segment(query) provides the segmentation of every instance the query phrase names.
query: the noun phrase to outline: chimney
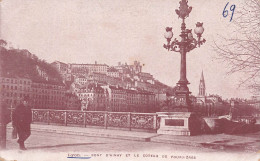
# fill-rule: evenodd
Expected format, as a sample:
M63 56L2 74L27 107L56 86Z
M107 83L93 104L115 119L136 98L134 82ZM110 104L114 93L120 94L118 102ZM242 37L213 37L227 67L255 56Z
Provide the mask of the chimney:
M121 62L118 62L118 66L121 66Z
M97 64L97 61L95 61L95 64Z

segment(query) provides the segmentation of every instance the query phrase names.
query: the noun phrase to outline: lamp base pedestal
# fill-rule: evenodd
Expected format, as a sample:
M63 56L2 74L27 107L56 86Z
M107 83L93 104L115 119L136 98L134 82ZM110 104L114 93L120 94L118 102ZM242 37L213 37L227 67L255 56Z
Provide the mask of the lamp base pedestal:
M158 134L178 135L186 136L190 136L191 135L190 124L189 126L190 122L189 121L192 114L191 112L157 112L158 116L160 119L160 127L157 131Z

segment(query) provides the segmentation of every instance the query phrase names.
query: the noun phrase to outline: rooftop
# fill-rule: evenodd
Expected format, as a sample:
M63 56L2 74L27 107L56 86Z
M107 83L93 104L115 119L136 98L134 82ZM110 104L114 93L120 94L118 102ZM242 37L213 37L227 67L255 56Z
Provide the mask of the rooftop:
M106 64L79 64L73 63L70 65L81 65L94 66L109 66Z

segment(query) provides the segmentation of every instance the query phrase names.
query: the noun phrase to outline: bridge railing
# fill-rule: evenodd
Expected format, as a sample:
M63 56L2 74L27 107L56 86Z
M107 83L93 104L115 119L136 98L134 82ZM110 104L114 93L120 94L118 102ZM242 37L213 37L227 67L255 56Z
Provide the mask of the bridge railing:
M118 112L96 111L83 111L61 110L57 110L37 109L32 109L32 113L33 123L39 123L52 124L68 126L80 126L84 127L89 126L95 126L107 128L122 128L130 130L135 129L149 130L156 131L159 127L159 119L155 113L142 113L122 112Z

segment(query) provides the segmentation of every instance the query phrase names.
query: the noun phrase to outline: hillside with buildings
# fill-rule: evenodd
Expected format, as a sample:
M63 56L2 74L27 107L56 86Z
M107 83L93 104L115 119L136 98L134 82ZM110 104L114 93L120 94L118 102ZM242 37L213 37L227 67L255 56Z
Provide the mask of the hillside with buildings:
M54 84L62 84L62 79L60 75L55 68L54 68L48 63L43 60L38 59L37 55L31 54L28 50L12 49L14 48L9 49L5 48L6 47L1 46L0 58L2 63L1 62L2 68L2 76L7 77L22 78L26 78L30 79L35 82L49 83Z
M20 101L23 96L30 96L30 104L32 108L45 109L60 109L102 111L100 110L113 111L124 111L151 112L155 111L160 101L166 101L166 93L172 93L174 89L155 79L150 73L146 73L142 71L142 66L140 62L134 60L133 64L119 63L113 67L106 64L94 62L93 64L68 64L58 61L56 61L50 64L41 59L27 50L10 48L5 41L0 40L0 56L2 72L0 78L0 85L2 96L1 101L8 107L15 107Z
M78 97L82 103L81 110L89 110L124 111L149 112L155 111L158 107L159 103L165 101L168 95L174 93L174 89L156 80L150 73L143 72L141 62L135 61L131 64L123 63L119 62L117 65L111 66L105 64L96 62L92 64L78 64L74 63L70 64L58 61L55 62L51 63L60 73L66 86L67 90Z
M32 108L51 109L63 109L67 108L69 103L66 98L66 97L70 98L72 96L65 95L65 87L63 83L60 75L56 69L46 62L42 60L38 59L38 57L32 54L27 50L16 49L8 47L4 40L0 40L0 57L1 71L0 80L1 102L4 106L8 108L12 108L16 107L24 96L30 96L30 104ZM68 102L66 105L66 101Z

